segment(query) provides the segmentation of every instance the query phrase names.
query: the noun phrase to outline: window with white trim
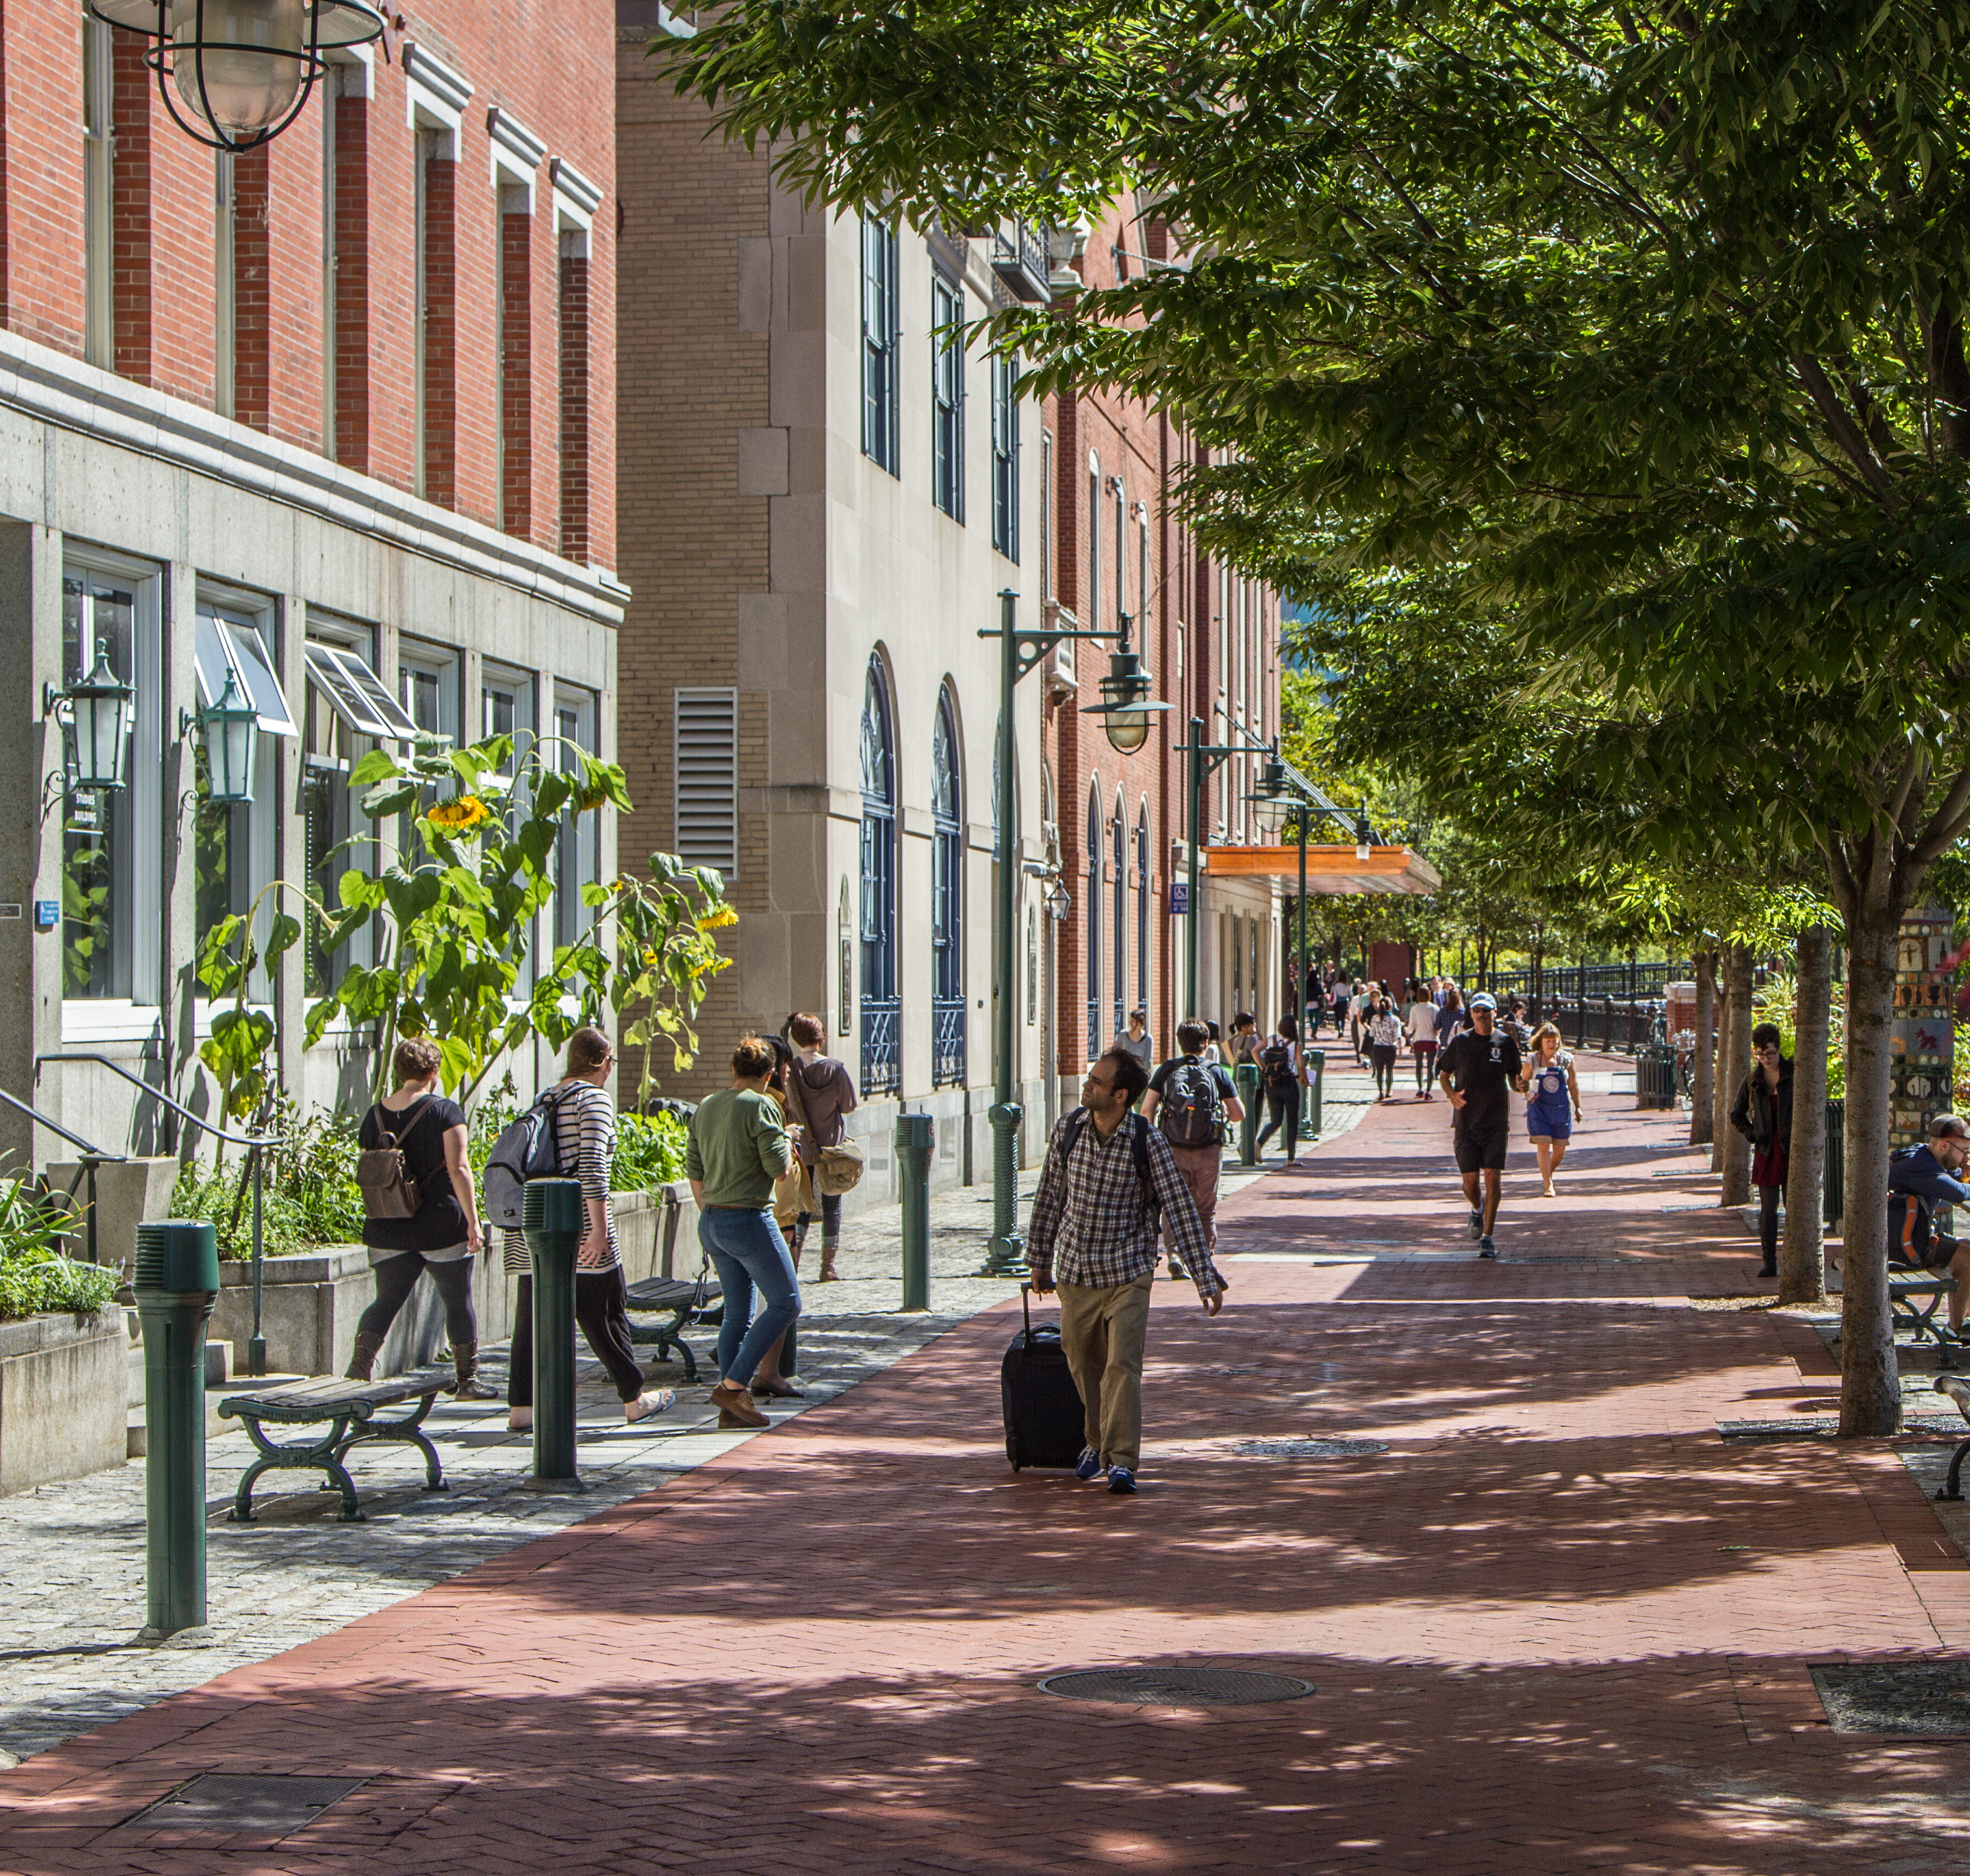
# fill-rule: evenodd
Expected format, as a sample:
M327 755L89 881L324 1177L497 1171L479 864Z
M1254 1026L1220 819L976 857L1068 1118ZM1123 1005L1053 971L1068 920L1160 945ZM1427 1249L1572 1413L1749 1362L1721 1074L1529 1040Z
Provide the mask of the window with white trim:
M379 859L373 825L362 813L349 782L351 771L375 745L375 736L353 727L350 712L338 707L316 675L318 667L310 655L304 723L306 873L310 892L332 915L341 909L341 878L350 870L374 877ZM374 925L365 925L333 954L323 951L317 931L310 930L307 963L306 993L320 996L352 966L367 967L374 962ZM371 626L337 619L310 609L308 653L320 645L372 670L375 631Z
M962 327L964 307L960 284L934 270L932 283L931 345L932 496L935 507L961 524L964 519L964 355Z
M582 899L583 889L599 882L600 813L580 811L577 802L572 803L558 838L555 860L556 875L553 912L554 942L558 948L573 945L587 931L594 914ZM578 774L580 767L578 751L593 756L597 752L597 701L593 692L557 683L554 698L554 730L559 767Z
M896 229L865 215L862 224L862 297L861 301L863 408L862 452L893 476L900 476L900 445L899 245Z

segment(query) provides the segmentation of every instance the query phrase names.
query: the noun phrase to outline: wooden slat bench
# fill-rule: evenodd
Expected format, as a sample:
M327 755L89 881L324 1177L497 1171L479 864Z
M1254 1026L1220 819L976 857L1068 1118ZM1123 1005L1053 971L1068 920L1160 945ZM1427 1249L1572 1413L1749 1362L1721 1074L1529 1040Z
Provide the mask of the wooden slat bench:
M326 1377L227 1397L219 1403L219 1415L241 1420L259 1455L239 1482L231 1520L252 1523L252 1488L262 1474L274 1468L320 1471L342 1497L341 1520L359 1521L364 1517L343 1460L352 1446L365 1441L395 1442L416 1445L425 1458L427 1491L446 1490L439 1455L421 1427L439 1394L450 1392L456 1378L450 1370L433 1368L372 1383ZM267 1425L325 1429L291 1443L276 1443L264 1431ZM379 1420L379 1409L414 1401L414 1412Z
M693 1307L697 1289L694 1281L657 1276L627 1286L627 1308L632 1313L669 1316L669 1322L654 1326L632 1323L632 1340L638 1344L655 1344L660 1354L675 1348L684 1367L687 1380L694 1382L697 1376L697 1358L681 1332L688 1325L701 1323L707 1325L722 1320L722 1290L715 1280L707 1282L702 1308Z

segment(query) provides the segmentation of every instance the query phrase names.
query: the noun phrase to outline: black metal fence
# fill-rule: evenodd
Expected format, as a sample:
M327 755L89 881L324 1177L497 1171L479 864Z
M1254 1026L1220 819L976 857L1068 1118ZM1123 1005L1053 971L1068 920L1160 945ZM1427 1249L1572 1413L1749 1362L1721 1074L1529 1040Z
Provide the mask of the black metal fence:
M1593 1001L1609 997L1621 1003L1664 999L1669 983L1694 980L1693 966L1687 961L1636 961L1632 963L1588 965L1549 963L1539 969L1475 974L1464 985L1464 990L1487 990L1501 1000L1513 994L1527 1000L1536 996L1549 1005L1563 1000Z

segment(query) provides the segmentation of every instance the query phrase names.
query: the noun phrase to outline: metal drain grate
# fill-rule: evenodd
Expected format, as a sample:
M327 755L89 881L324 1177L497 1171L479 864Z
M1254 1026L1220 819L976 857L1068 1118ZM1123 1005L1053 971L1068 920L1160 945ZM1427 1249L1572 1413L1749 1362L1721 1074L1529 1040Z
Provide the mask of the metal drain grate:
M301 1829L364 1783L364 1780L283 1776L206 1775L199 1777L127 1821L119 1829L146 1831L165 1829L284 1835Z
M1339 1458L1370 1456L1390 1451L1389 1442L1368 1439L1249 1439L1237 1442L1230 1449L1236 1456L1266 1458Z
M1970 1735L1970 1660L1865 1664L1842 1663L1814 1665L1810 1671L1834 1732L1927 1738L1952 1738Z
M1604 1257L1581 1256L1513 1256L1500 1258L1499 1262L1512 1266L1535 1267L1598 1267L1640 1266L1648 1260L1622 1256Z
M1038 1683L1040 1690L1068 1699L1143 1706L1214 1707L1279 1702L1299 1699L1317 1692L1314 1685L1295 1678L1263 1672L1238 1670L1169 1668L1158 1670L1110 1669L1072 1672L1052 1676Z

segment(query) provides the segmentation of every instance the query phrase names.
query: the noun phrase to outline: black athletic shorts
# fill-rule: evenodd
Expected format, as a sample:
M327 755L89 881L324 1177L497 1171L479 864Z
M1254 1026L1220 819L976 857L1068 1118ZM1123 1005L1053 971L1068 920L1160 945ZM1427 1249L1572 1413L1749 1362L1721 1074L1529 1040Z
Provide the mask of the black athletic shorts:
M1891 1271L1910 1272L1947 1270L1960 1247L1957 1239L1933 1233L1925 1252L1912 1259L1905 1255L1901 1245L1891 1240L1890 1247L1890 1266Z
M1461 1173L1489 1169L1503 1171L1506 1164L1510 1132L1510 1110L1502 1107L1493 1111L1474 1114L1462 1108L1458 1110L1454 1123L1453 1138L1456 1164Z

